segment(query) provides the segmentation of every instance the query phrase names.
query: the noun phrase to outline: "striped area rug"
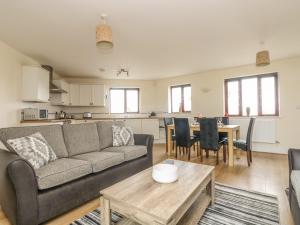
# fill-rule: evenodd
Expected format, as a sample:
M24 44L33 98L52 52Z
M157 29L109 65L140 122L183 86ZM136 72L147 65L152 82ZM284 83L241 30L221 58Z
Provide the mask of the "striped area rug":
M277 197L263 193L249 191L220 184L216 184L216 201L214 207L209 206L198 223L198 225L280 225L278 202ZM96 210L69 224L72 225L100 225L100 210ZM112 224L116 224L122 220L122 216L112 212Z

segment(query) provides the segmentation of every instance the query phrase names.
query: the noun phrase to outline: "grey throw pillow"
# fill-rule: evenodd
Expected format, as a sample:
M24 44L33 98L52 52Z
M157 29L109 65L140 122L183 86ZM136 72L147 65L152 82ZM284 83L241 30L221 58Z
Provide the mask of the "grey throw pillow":
M57 157L55 153L51 147L42 135L38 132L28 136L14 139L10 139L6 141L14 150L20 157L26 160L32 165L34 169L38 169L43 166L47 165L48 163L57 159Z
M132 128L128 127L124 127L118 126L113 125L112 127L113 133L113 146L119 146L134 145L134 136Z

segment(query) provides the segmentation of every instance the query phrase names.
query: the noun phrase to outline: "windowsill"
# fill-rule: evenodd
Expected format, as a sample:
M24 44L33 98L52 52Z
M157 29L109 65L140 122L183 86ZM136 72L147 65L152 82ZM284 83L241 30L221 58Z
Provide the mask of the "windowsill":
M227 116L230 118L245 119L253 117L263 119L263 118L267 119L272 118L281 118L281 116L277 115L279 116L270 116L272 115L268 116L253 116L255 115L251 116L247 117L249 116Z
M191 114L193 112L189 111L186 111L188 112L170 112L170 114L177 114L175 115L184 114Z

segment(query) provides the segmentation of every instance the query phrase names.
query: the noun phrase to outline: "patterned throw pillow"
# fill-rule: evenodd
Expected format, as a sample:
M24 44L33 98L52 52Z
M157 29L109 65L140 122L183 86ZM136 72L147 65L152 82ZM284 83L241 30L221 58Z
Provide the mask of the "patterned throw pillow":
M13 139L7 140L7 142L14 150L20 157L26 160L32 165L34 169L38 169L43 166L44 166L50 162L56 160L57 158L55 153L51 147L45 139L40 133L34 133L34 134L24 137Z
M113 133L113 146L119 146L134 145L134 136L132 128L128 127L122 127L113 125L112 127Z

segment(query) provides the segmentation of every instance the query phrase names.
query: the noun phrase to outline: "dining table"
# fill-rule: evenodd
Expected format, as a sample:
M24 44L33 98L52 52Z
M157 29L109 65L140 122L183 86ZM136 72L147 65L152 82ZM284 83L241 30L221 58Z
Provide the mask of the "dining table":
M228 153L229 151L228 163L229 167L233 167L234 165L234 147L233 142L235 137L235 139L240 139L240 125L219 125L218 128L218 132L227 133L228 143ZM168 125L168 136L167 143L168 155L171 155L173 153L171 145L172 143L172 131L175 129L174 124L170 124L172 125ZM198 124L191 124L190 127L191 133L193 133L193 131L200 131L200 125Z

